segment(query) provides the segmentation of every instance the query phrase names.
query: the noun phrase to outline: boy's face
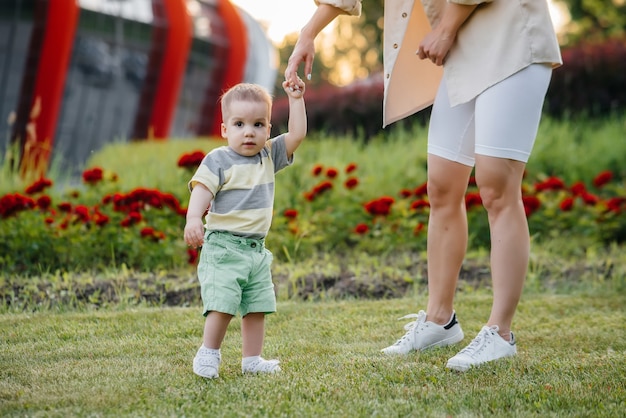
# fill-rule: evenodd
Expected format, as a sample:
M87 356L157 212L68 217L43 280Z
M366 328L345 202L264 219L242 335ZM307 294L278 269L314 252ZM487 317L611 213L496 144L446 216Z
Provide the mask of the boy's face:
M230 105L228 111L224 115L224 120L221 126L221 131L222 137L226 139L230 148L239 154L245 156L252 156L258 154L263 148L270 135L271 125L269 119L269 112L268 105L262 102L240 101L233 101Z

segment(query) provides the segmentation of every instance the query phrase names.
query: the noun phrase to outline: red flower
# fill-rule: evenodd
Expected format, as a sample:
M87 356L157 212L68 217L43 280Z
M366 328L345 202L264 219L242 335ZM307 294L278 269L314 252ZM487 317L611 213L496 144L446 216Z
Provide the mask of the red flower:
M337 177L338 173L338 170L334 168L328 168L326 171L326 176L329 178L333 178Z
M420 197L426 195L427 195L427 182L426 182L421 185L417 187L414 191L414 193L416 197Z
M581 196L585 204L592 206L598 203L599 202L599 198L591 193L586 192L581 195Z
M465 197L466 210L474 206L478 206L482 205L482 199L479 193L467 193Z
M151 239L154 241L158 241L164 239L165 239L165 235L162 231L158 231L150 227L145 227L141 229L140 234L142 237Z
M128 227L141 221L142 217L140 213L135 211L131 211L126 218L123 219L119 224L123 227Z
M85 183L93 185L99 182L103 179L103 172L102 168L98 167L94 167L94 168L86 170L82 173L82 178Z
M366 234L369 230L369 226L363 223L359 223L354 229L354 232L360 235Z
M74 212L77 216L82 222L88 222L90 218L89 210L86 206L82 205L78 205L74 208Z
M578 181L571 186L571 191L574 196L580 196L586 193L586 187L583 182L579 181Z
M312 170L312 174L313 176L317 176L321 174L323 170L323 166L319 164L318 164L314 166Z
M51 217L47 217L44 221L45 223L49 225L53 223L54 223L54 219Z
M407 198L411 196L412 195L412 191L408 189L402 189L399 193L402 198Z
M375 216L380 215L385 216L389 214L392 204L396 201L392 197L384 196L380 198L366 203L364 205L365 210L370 214Z
M425 226L424 224L420 222L420 223L417 224L413 231L413 235L417 236L423 230Z
M154 234L154 229L150 227L145 227L141 229L140 234L142 237L151 236Z
M58 209L62 212L70 212L72 211L72 207L71 203L67 202L63 202L57 205Z
M134 211L128 214L129 219L134 223L137 223L142 220L142 216L141 213Z
M600 188L611 181L613 178L613 174L610 170L606 170L601 172L593 179L593 185L598 188Z
M286 209L283 213L283 215L287 218L291 219L295 219L298 215L298 214L297 210L293 209Z
M613 197L606 202L608 210L613 212L618 213L622 210L622 205L626 204L626 198L620 197Z
M560 209L565 212L569 211L573 208L574 204L574 198L570 197L567 197L561 201L560 205Z
M52 186L52 181L48 179L44 179L43 177L36 181L25 189L25 193L29 195L35 194L40 192L44 190L48 187Z
M348 189L352 189L356 187L359 183L359 181L358 179L354 177L350 177L345 181L344 186Z
M531 215L538 210L541 205L541 203L539 199L535 196L523 196L522 198L525 211L527 217Z
M37 206L43 210L45 210L49 208L51 204L51 199L49 196L45 195L44 196L40 196L37 200Z
M188 263L191 264L195 264L198 258L198 250L194 248L189 248L187 249L188 259Z
M316 197L321 194L327 191L328 190L332 189L333 185L330 181L323 181L314 187L312 191L312 192L315 198Z
M195 168L199 166L202 162L205 156L204 152L200 150L198 150L182 155L179 159L177 163L178 167L187 168Z
M430 205L428 201L423 199L419 199L412 202L410 208L414 210L418 210L424 208L430 207Z
M535 191L539 192L546 190L561 190L565 189L565 185L563 181L559 178L554 176L549 178L542 182L535 184Z
M345 172L348 173L350 173L357 169L357 167L356 163L349 163L345 168Z
M15 193L16 194L8 194L0 198L0 216L5 218L11 215L27 209L32 208L36 206L36 202L32 198Z
M103 226L107 224L110 220L108 216L103 214L99 212L96 212L93 217L95 224L99 226Z

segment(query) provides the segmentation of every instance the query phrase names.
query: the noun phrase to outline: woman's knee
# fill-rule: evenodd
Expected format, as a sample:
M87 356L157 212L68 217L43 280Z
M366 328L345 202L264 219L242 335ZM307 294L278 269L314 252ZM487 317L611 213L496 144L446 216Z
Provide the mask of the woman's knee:
M469 176L472 168L461 164L445 160L439 157L429 156L429 166L427 192L431 208L453 206L455 207L463 202L468 185Z
M521 185L525 164L518 161L491 157L477 156L476 177L476 182L483 205L488 212L493 213L512 205L517 205L521 200Z

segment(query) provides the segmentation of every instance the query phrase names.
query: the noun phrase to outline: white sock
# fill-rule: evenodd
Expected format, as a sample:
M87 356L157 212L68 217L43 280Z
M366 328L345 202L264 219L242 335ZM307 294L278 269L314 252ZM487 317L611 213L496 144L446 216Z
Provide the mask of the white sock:
M218 357L221 357L220 349L207 348L204 344L200 347L200 350L207 354L214 355Z
M247 357L243 357L242 360L242 364L243 366L247 366L252 363L260 359L262 357L258 356L251 356Z

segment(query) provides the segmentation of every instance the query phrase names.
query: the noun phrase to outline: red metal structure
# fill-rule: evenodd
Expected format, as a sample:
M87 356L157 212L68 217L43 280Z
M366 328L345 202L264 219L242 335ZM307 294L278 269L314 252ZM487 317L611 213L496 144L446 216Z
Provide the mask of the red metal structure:
M265 56L258 54L270 45L269 39L249 36L250 29L259 30L255 21L227 0L122 0L115 2L104 0L2 0L0 4L0 122L4 123L8 114L14 114L9 123L10 141L0 145L1 156L12 145L18 145L22 156L20 167L24 175L44 175L54 157L64 166L78 171L93 152L113 140L165 139L171 136L179 138L218 135L221 118L218 100L223 91L235 84L246 80L246 66L249 61L265 63L255 71L275 74L276 70ZM265 86L271 91L273 84Z

